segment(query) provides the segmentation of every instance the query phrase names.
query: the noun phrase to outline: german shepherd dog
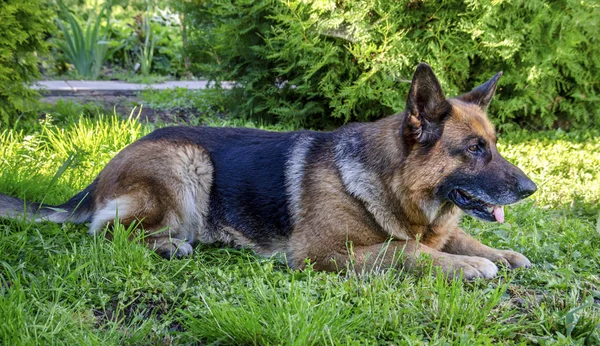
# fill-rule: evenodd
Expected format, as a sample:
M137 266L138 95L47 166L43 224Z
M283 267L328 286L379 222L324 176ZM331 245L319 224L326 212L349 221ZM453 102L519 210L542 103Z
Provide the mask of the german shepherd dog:
M262 255L284 253L291 268L303 268L308 258L317 270L335 271L347 269L349 265L358 270L399 266L410 269L421 266L420 254L424 254L449 277L494 278L498 270L494 262L513 268L530 266L530 261L519 253L491 248L474 239L458 227L461 211L487 221L504 222L504 206L518 201L534 193L537 187L522 171L503 158L497 150L495 130L485 114L501 73L464 95L447 99L432 69L423 63L416 68L404 112L372 123L350 124L332 132L303 131L282 133L243 128L171 127L158 129L125 148L113 158L91 184L64 204L53 207L0 195L0 215L13 218L24 215L34 221L90 223L90 234L96 234L118 219L123 225L140 222L147 235L144 242L164 257L183 256L193 253L193 244L219 242L239 247L248 247Z

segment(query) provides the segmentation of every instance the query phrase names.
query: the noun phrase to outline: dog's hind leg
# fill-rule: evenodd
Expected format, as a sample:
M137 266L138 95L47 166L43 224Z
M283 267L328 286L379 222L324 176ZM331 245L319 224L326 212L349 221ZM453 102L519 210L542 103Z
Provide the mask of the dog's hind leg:
M197 241L206 242L212 241L206 226L206 219L208 212L209 197L213 176L213 167L208 154L203 148L193 144L178 144L167 142L140 141L133 144L122 151L108 164L99 177L96 198L98 207L92 217L90 232L95 233L101 228L117 219L126 226L139 221L145 232L144 244L164 257L183 256L192 253L192 244Z
M193 241L182 226L184 222L175 211L167 207L147 189L141 187L133 193L115 198L106 202L103 208L99 210L93 215L89 233L96 234L105 226L112 225L117 218L121 224L128 226L137 223L144 229L143 243L163 257L168 258L175 256L180 257L193 253L192 245L187 241Z

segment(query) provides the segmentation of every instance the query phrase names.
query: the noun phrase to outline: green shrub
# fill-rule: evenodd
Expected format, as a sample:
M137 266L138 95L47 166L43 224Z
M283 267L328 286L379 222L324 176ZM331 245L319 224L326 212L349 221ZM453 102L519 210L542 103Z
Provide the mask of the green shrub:
M26 85L32 83L39 75L37 64L38 60L37 54L44 53L47 49L44 38L50 27L49 20L51 16L43 5L45 1L37 0L5 0L0 2L0 128L14 122L19 114L27 110L31 101L35 99L37 93L29 89Z
M192 0L183 3L187 24L191 26L189 52L195 71L217 81L234 80L240 86L229 93L230 107L236 113L301 125L321 127L351 120L369 120L402 110L414 67L421 61L431 63L449 96L468 90L500 70L504 71L497 97L490 110L494 121L506 127L508 123L526 124L533 128L570 125L587 126L600 123L600 110L596 105L600 98L600 6L596 1L574 0L541 1L456 0L436 1L404 0L307 1L293 0Z

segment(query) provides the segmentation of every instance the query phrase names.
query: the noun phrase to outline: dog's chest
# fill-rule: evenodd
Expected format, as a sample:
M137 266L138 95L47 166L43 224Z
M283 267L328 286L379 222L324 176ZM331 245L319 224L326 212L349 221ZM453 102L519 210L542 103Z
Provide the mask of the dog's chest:
M414 239L418 239L422 244L433 248L439 250L444 247L450 236L458 226L458 223L460 215L459 209L452 206L448 210L444 210L444 212L439 214L432 222L426 225L412 225L411 229Z

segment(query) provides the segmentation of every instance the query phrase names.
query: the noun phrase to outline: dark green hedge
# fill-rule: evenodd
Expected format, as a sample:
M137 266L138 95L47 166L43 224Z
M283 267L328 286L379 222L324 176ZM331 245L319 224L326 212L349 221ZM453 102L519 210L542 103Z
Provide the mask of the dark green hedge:
M26 110L30 110L29 103L36 98L37 93L31 90L26 86L39 78L38 61L37 54L45 52L47 48L44 39L46 34L51 28L52 15L42 6L47 2L40 0L2 0L0 4L0 128L14 121L19 114Z
M575 0L542 1L538 0L425 1L361 0L346 1L206 0L190 0L183 3L190 30L189 36L190 53L196 71L217 81L234 80L242 86L227 95L229 109L236 113L303 126L321 127L351 120L369 120L402 110L414 67L423 60L433 66L449 96L468 90L499 71L504 71L497 97L489 112L498 124L525 124L534 128L571 125L584 126L600 122L600 41L600 6L597 1Z

